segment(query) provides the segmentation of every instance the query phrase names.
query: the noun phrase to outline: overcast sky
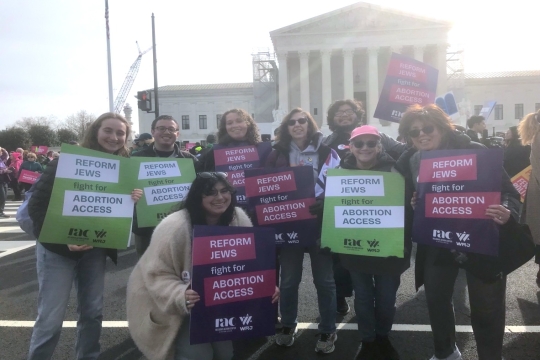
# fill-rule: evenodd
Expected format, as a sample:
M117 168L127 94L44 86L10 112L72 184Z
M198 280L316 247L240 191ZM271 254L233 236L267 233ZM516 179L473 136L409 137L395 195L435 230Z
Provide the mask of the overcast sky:
M271 48L270 31L355 3L347 0L319 1L284 0L261 1L221 0L198 1L158 0L109 0L114 97L118 92L131 65L138 55L136 40L144 51L151 46L151 13L155 12L159 85L235 82L252 82L251 54L259 48ZM31 116L55 116L60 121L69 115L83 109L98 115L108 110L108 94L104 0L2 0L0 6L0 129L10 126L19 118ZM538 12L540 5L533 1L516 0L502 4L467 0L439 1L427 0L371 0L373 4L450 21L455 24L450 39L453 44L459 43L465 48L465 72L475 72L540 69L539 50L536 40L539 27ZM139 73L127 101L133 106L137 125L135 92L153 86L152 53L148 52L143 58Z

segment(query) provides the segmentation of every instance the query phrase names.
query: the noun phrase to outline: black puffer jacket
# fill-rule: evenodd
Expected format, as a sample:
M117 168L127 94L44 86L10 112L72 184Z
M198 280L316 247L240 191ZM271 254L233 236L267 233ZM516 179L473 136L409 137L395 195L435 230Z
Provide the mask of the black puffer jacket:
M381 275L398 275L402 273L410 267L410 260L412 245L410 237L405 237L404 242L404 258L390 257L383 258L379 257L355 255L343 254L338 254L342 264L347 270L370 274ZM376 165L369 171L375 171L390 172L395 164L395 160L385 153L379 153ZM356 159L353 154L349 153L341 161L340 168L347 169L358 170L356 167ZM409 202L410 207L410 201L405 201L405 206ZM361 233L361 229L358 229L359 233ZM413 213L408 212L409 216ZM406 218L405 223L408 223Z
M35 236L39 239L45 218L52 193L55 178L58 164L58 159L53 159L47 166L44 172L36 184L35 189L28 204L28 211L33 223L34 231ZM67 245L61 244L41 243L46 249L57 254L76 260L81 258L84 254L84 252L78 251L70 251ZM117 259L117 249L107 249L107 254L113 261L116 265Z
M455 260L454 255L447 249L437 248L438 253L436 263L445 266L451 265L456 266L461 266L486 282L495 280L500 276L502 271L497 257L490 256L472 253L467 253L468 260L463 264L459 265ZM500 237L503 238L509 235L518 223L515 220L519 213L519 209L514 206L519 203L520 195L511 183L510 179L505 171L503 171L501 196L503 204L507 205L512 212L513 217L505 225L501 226ZM406 190L405 188L406 204L410 202L415 188L411 166L419 166L419 162L410 160L417 151L415 148L411 148L400 157L395 165L395 169L405 177ZM484 145L471 141L467 135L455 131L446 137L444 145L440 149L486 149ZM424 283L424 266L429 245L418 244L415 262L415 282L417 291ZM409 205L406 210L405 236L412 239L413 215L413 209ZM508 198L513 198L518 201L508 201Z

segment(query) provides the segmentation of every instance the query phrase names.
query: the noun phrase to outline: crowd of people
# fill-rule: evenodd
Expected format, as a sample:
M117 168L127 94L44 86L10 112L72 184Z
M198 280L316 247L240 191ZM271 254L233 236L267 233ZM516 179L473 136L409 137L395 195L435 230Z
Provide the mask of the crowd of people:
M404 258L334 254L320 249L320 242L308 248L282 247L277 256L276 290L270 301L279 302L281 329L275 336L276 345L288 347L294 344L297 327L298 301L304 254L309 253L320 319L315 351L324 354L333 352L337 342L336 316L351 311L346 298L353 296L361 348L356 360L396 360L401 358L389 339L396 309L396 296L403 272L409 268L414 239L412 232L420 154L425 151L485 148L474 135L457 130L447 115L435 105L411 106L404 114L399 126L400 142L365 124L365 114L361 104L354 100L339 100L330 106L327 119L332 134L324 138L311 114L297 107L284 117L277 131L271 152L260 159L262 168L309 166L313 168L316 200L309 210L317 217L319 235L322 229L326 173L331 168L400 173L405 181ZM80 146L125 157L192 158L197 175L184 201L155 227L140 227L134 212L133 229L137 253L140 258L129 279L127 291L127 314L131 336L140 350L150 359L232 359L233 350L231 341L189 345L189 314L201 297L190 285L192 267L191 256L192 229L194 225L253 226L248 211L237 204L236 191L226 173L217 171L212 145L193 154L179 147L179 123L169 115L161 115L151 123L151 133L137 138L137 149L128 149L127 142L131 131L130 124L119 114L105 113L94 122ZM461 356L456 340L452 295L459 268L465 268L469 292L472 324L480 360L501 360L505 320L506 276L500 268L471 253L464 262L455 252L431 245L417 245L415 269L416 290L423 285L433 334L434 354L431 360L460 360ZM117 261L116 250L96 248L86 245L61 245L38 242L36 250L39 288L38 315L32 335L28 359L51 359L59 337L72 283L77 288L78 316L76 351L78 359L97 359L100 352L99 340L103 315L103 293L106 256ZM540 111L526 116L517 128L509 128L501 188L501 204L486 204L485 215L501 228L502 238L521 220L529 224L536 244L540 245ZM259 146L262 142L256 123L246 110L233 109L223 114L216 137L208 139L221 147ZM29 202L29 212L34 224L34 233L39 240L59 160L53 158L46 166ZM526 213L520 220L520 197L508 178L528 165L528 156L533 169L525 205ZM8 174L16 167L40 171L34 154L26 154L25 162L19 163L23 150L0 163L0 174ZM141 189L132 189L132 197L135 202L143 196ZM469 126L476 129L483 120ZM536 260L540 265L540 250Z

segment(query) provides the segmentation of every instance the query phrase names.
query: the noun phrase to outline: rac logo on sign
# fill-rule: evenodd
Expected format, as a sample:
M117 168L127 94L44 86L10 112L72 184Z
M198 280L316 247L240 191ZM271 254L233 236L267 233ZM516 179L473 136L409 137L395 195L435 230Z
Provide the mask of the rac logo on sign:
M234 322L235 318L233 317L229 318L219 318L215 319L215 328L220 328L233 327L235 326Z
M363 241L360 239L353 239L345 238L343 242L344 246L347 247L355 247L361 249L362 247L361 242Z
M70 237L81 237L88 238L88 234L89 230L78 229L76 228L70 228L68 235Z

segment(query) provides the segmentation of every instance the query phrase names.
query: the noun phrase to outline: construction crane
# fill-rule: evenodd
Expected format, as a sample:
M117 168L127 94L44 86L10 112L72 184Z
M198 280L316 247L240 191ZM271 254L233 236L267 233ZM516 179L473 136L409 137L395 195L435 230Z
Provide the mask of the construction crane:
M128 73L116 98L114 104L114 113L120 113L135 80L138 73L141 61L143 55L150 51L152 47L149 48L143 52L141 52L138 42L136 42L139 54L135 61L131 66Z

